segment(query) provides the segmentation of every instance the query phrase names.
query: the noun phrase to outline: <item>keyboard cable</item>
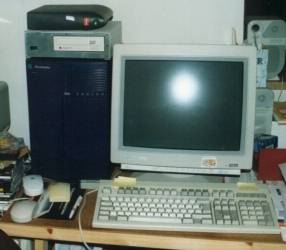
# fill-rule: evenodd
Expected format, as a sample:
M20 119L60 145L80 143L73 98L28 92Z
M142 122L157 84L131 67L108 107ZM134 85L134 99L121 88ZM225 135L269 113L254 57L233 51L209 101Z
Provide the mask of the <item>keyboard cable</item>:
M78 223L79 230L80 232L81 240L84 245L86 249L91 250L93 249L87 244L87 243L84 238L82 227L81 217L82 211L86 203L86 197L91 194L97 191L97 189L96 189L89 191L84 195L82 204L79 210Z

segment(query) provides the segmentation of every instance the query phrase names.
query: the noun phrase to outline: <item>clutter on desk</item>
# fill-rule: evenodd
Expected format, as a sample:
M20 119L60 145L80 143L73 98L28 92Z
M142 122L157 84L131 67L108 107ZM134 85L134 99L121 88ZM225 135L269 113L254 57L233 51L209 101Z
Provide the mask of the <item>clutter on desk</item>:
M7 211L11 204L18 190L20 189L25 170L25 166L24 161L29 156L29 151L22 138L18 138L14 136L6 131L0 133L0 215L2 215L4 211Z
M284 182L282 181L266 181L266 183L268 186L269 190L271 194L272 200L274 204L275 211L279 222L284 223L286 223L286 203L285 205L286 197L286 187Z
M53 182L46 185L45 184L46 188L43 193L39 196L29 197L25 200L25 195L20 201L16 201L13 205L10 211L11 218L14 222L21 223L25 223L31 221L32 219L42 217L40 218L58 219L69 220L73 219L76 215L82 202L84 195L84 190L74 186L70 187L70 183L57 183ZM64 187L65 194L68 188L68 197L63 197L65 198L63 201L58 199L56 202L53 196L53 189L56 187ZM57 199L61 196L56 196ZM52 201L50 200L50 195L52 199ZM51 190L51 195L50 194Z
M70 189L70 196L68 200L66 196L64 199L68 201L57 202L45 201L47 203L44 207L49 207L49 212L40 217L54 219L66 219L70 220L74 218L76 215L82 202L84 195L84 190L77 187L71 186ZM69 186L68 185L63 188L65 189ZM54 197L52 192L52 201Z
M20 155L22 158L23 151L27 151L27 148L24 142L23 138L16 137L8 132L6 131L2 132L0 132L0 160L13 160L11 161L18 159Z
M257 180L265 182L268 186L269 191L274 205L275 210L280 226L282 226L281 233L285 233L284 237L286 238L286 190L285 182L286 178L286 148L278 148L278 136L272 135L262 134L256 136L254 142L254 166L257 173Z

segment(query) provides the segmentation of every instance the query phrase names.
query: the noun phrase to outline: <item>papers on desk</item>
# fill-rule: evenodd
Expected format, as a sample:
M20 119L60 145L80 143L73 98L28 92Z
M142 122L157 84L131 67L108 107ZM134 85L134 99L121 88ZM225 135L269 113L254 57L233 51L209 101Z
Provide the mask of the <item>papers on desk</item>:
M286 187L285 183L286 177L286 162L284 163L278 164L280 170L284 179L284 181L280 180L276 181L266 181L267 184L269 189L277 216L278 220L284 224L286 223Z
M68 203L69 202L71 197L70 184L68 183L58 182L60 183L53 183L49 185L48 190L49 194L49 198L50 202L64 202Z
M265 183L267 183L269 190L271 194L272 199L276 213L278 220L279 221L285 223L286 223L286 187L284 182L282 181L268 181Z
M282 163L278 164L279 167L283 177L284 181L286 181L286 162L284 163Z

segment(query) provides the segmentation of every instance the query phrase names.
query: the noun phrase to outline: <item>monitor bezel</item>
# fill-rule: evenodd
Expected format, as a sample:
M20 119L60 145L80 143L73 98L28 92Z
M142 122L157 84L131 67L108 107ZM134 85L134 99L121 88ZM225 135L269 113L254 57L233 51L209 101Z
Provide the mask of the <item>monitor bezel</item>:
M184 173L202 173L217 174L224 170L227 172L235 172L245 169L251 169L252 165L252 159L254 128L255 106L255 100L256 52L254 47L246 46L216 45L183 45L151 44L122 44L114 46L113 69L112 92L111 133L111 161L115 163L120 163L124 169L134 169L144 171L173 172ZM241 151L212 151L192 150L158 149L152 148L130 147L123 146L123 118L125 63L127 59L172 60L232 61L243 62L244 67L243 86L243 94L241 146Z

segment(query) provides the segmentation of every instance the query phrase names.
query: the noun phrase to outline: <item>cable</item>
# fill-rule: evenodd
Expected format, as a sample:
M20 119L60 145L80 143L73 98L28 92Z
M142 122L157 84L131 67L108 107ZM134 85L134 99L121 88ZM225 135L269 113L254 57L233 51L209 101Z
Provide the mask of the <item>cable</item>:
M237 38L237 34L236 29L232 27L232 45L238 45Z
M253 31L253 36L254 44L257 50L259 50L258 44L257 41L256 33L257 32Z
M81 240L84 245L86 249L91 250L93 250L88 245L85 240L84 237L82 229L81 221L81 217L82 211L85 205L86 201L86 197L91 194L97 191L97 189L93 189L95 190L92 190L88 192L84 195L83 202L79 210L78 223L81 239Z
M31 198L25 197L21 198L16 198L11 200L9 200L13 202L18 201L24 200L28 200Z
M282 72L281 79L281 87L280 92L278 97L277 102L280 102L280 99L284 90L284 72Z

